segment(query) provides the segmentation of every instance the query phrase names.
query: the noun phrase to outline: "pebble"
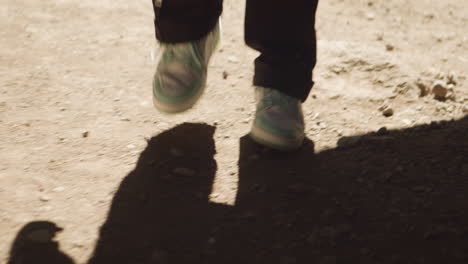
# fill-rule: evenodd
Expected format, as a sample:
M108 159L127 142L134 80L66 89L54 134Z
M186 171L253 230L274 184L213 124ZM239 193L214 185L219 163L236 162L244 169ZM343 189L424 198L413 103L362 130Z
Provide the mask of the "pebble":
M428 84L426 83L428 82L419 78L415 83L417 87L418 87L420 91L419 96L422 97L426 96L430 93L430 89Z
M232 63L236 63L235 64L239 62L238 58L235 56L229 56L228 58L228 62Z
M394 112L394 109L389 105L385 104L383 105L379 108L379 109L385 117L388 117L393 116Z
M412 125L414 122L411 120L407 119L403 119L402 122L406 125Z
M216 239L214 237L210 237L208 240L208 243L211 244L215 244L216 243Z
M223 71L222 75L223 77L223 79L227 79L229 75L227 71Z
M52 190L55 192L61 192L65 190L65 188L61 186L57 187Z
M366 14L367 19L372 21L373 20L374 20L376 16L375 15L375 14L371 12Z
M380 128L377 132L377 135L384 135L388 134L388 129L385 127Z
M84 131L82 134L82 136L83 138L87 138L89 135L89 131Z
M347 148L352 147L356 145L360 142L361 138L362 137L356 136L352 136L350 137L343 137L339 139L337 143L338 147L345 148Z
M40 201L45 202L50 201L51 198L49 196L45 195L42 195L39 197Z
M386 50L389 51L393 51L395 47L394 46L390 44L386 44Z
M432 87L432 92L437 100L445 100L447 97L449 90L446 84L442 81L439 80L435 82Z

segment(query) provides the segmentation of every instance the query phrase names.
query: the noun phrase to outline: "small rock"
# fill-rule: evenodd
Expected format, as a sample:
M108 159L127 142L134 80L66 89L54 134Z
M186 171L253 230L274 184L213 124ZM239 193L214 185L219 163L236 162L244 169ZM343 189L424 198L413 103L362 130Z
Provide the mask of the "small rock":
M50 201L51 198L49 196L45 195L42 195L39 197L40 201L45 202Z
M385 117L389 117L393 115L394 114L394 110L393 109L390 105L389 105L386 104L382 105L379 109Z
M456 77L454 73L450 73L446 76L447 80L447 84L450 85L457 85L457 82Z
M82 134L82 136L83 138L87 138L89 135L89 131L84 131Z
M61 186L57 187L52 190L55 192L60 192L64 191L65 188Z
M377 34L376 40L381 41L385 38L384 37L383 34L379 33L380 34Z
M419 96L422 97L427 96L430 92L430 90L428 82L419 78L415 83L417 87L418 87L420 91Z
M390 44L386 44L386 50L389 51L393 51L395 47L394 46Z
M229 75L227 71L223 71L222 75L223 77L223 79L227 79Z
M353 147L354 146L359 144L361 140L361 137L359 136L352 136L348 137L343 137L339 139L337 143L338 147L345 148Z
M434 95L435 99L442 101L446 100L449 92L449 90L447 86L444 82L439 80L434 83L432 87L432 92Z
M371 21L375 19L375 17L376 17L374 13L371 12L366 14L367 19Z
M229 56L228 58L228 62L233 63L235 64L239 62L238 58L235 56Z
M380 128L377 132L377 135L384 135L388 134L389 131L388 130L386 127L384 127Z
M75 248L84 248L85 246L85 244L81 242L74 242L73 244L72 242L72 247Z
M406 119L402 119L402 122L406 125L412 125L414 122L412 120Z
M183 176L193 176L197 173L193 170L188 168L178 167L180 168L176 168L172 171L175 173Z

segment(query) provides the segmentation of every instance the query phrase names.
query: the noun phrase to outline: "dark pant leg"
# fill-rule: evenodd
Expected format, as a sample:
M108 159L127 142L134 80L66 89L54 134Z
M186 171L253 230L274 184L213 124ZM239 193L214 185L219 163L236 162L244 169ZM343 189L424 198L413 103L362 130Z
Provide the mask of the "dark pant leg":
M312 76L312 71L316 63L316 50L315 17L318 0L247 0L245 28L245 40L247 45L261 52L261 54L255 61L254 85L262 86L276 89L284 93L305 101L313 85Z
M158 40L164 43L174 43L185 42L200 39L214 28L222 11L222 0L153 0L153 5L155 16L155 24L156 36Z

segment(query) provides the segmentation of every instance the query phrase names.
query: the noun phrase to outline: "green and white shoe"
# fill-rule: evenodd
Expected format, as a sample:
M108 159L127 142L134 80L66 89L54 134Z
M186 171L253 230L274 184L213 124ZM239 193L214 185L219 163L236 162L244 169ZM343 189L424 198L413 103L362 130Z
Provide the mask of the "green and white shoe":
M162 44L162 54L158 60L158 64L153 83L153 102L155 107L162 112L171 113L176 113L185 111L192 107L198 100L203 93L206 85L208 63L218 44L220 39L220 28L219 23L216 27L202 39L185 43L169 44Z
M256 87L256 100L257 102L255 118L250 134L251 138L258 143L277 150L289 151L297 149L302 145L304 138L304 119L302 111L302 104L300 100L284 94L276 90L262 87Z

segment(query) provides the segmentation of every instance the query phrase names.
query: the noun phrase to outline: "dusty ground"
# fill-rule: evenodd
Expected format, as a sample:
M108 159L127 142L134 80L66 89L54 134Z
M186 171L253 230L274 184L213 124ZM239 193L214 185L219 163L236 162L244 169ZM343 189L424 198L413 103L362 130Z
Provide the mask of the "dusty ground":
M10 1L0 0L0 138L0 263L6 263L13 243L21 228L34 221L47 220L65 229L56 237L62 253L57 252L53 244L33 245L20 254L33 256L35 263L289 263L468 263L468 92L468 8L465 0L321 1L318 13L319 62L315 72L316 85L305 106L308 142L299 153L284 155L264 150L246 139L253 113L252 60L257 54L244 46L242 39L243 1L225 0L224 40L211 65L208 91L194 110L178 116L161 115L152 108L150 84L155 65L151 58L154 43L151 1L103 0L99 1L33 0ZM51 256L61 256L58 261L49 260Z

